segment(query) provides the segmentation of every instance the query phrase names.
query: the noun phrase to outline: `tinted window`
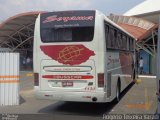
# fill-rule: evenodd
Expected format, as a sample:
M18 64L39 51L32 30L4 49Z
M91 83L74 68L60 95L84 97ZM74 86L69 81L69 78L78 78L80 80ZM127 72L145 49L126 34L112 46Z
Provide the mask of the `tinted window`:
M75 28L57 28L59 29L51 28L45 29L41 30L41 35L42 41L47 42L72 42L85 41L89 41L93 40L94 31L94 27L77 27Z
M41 27L40 25L41 31L41 38L43 42L72 42L89 41L93 40L94 32L95 13L95 11L63 11L61 12L55 12L45 13L41 15Z
M105 31L106 47L108 49L117 50L130 51L134 51L135 48L134 43L135 42L133 38L132 38L128 35L126 34L122 31L106 22L105 23Z

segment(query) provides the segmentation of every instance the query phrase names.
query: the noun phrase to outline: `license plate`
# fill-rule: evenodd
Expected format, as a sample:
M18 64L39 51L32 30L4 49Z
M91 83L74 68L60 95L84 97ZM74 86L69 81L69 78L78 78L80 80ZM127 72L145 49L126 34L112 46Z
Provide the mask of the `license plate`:
M62 84L63 87L69 87L73 86L73 81L63 81Z

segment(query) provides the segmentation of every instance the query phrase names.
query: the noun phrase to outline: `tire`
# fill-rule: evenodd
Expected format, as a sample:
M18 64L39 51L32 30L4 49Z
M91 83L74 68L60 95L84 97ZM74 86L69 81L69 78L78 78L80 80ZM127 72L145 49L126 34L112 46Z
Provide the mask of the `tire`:
M136 77L135 72L135 68L133 71L133 79L137 78Z
M133 75L133 83L137 82L136 81L136 72L134 68Z
M116 90L116 94L115 103L118 103L120 100L120 83L118 82Z

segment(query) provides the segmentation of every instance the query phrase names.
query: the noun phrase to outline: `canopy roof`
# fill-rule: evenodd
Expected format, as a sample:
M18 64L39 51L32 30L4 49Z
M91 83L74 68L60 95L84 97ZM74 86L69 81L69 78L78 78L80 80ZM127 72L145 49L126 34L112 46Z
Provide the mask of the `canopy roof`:
M155 23L159 23L160 7L159 8L160 2L160 0L145 0L145 1L136 6L132 8L128 11L125 13L124 12L124 16L137 16L137 17L145 19Z
M160 2L160 0L145 0L145 1L139 4L128 11L123 15L127 16L131 16L145 14L151 13L155 12L160 11L160 6L159 8Z
M111 14L109 17L109 19L110 19L114 22L120 26L136 38L137 38L138 41L144 39L152 34L152 30L156 29L158 26L158 25L146 20L135 17L122 16L116 15Z
M111 14L109 17L109 19L110 19L114 22L120 26L136 38L137 42L136 41L137 49L143 49L147 52L152 55L154 55L156 51L156 42L157 42L155 38L155 37L157 34L157 32L158 24L155 24L149 21L139 18L135 17L123 16L115 15Z
M13 51L30 50L30 47L31 49L33 45L32 41L33 39L34 27L36 18L38 14L43 13L42 11L38 11L34 12L30 12L19 14L9 18L0 24L0 47L3 48L9 48Z

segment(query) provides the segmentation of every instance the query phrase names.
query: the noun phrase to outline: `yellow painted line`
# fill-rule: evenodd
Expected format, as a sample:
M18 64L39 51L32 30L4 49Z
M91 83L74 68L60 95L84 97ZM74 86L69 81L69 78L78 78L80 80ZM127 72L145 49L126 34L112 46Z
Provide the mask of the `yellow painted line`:
M148 104L144 103L146 104L131 104L125 105L129 108L138 108L148 110L151 108L151 103L146 103Z
M125 105L129 108L138 108L148 110L151 108L153 102L149 101L149 98L148 93L146 87L145 89L145 103L143 104L131 104Z
M146 104L128 104L127 107L130 108L140 108L145 109L146 108Z
M19 78L19 76L13 75L3 75L5 76L0 76L0 78Z
M145 90L145 100L146 110L149 110L151 107L151 101L149 99L148 93L146 87Z
M19 83L19 80L0 80L0 83Z

